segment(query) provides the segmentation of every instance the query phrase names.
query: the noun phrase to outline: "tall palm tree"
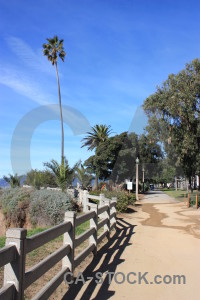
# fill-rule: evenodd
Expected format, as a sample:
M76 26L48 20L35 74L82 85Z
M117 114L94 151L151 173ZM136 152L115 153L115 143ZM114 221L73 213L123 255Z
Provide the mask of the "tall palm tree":
M109 126L101 124L99 126L98 124L93 127L91 127L91 132L87 132L87 136L86 137L82 139L82 146L80 147L88 147L88 150L92 150L91 151L97 148L99 144L105 142L111 132L112 132L110 124ZM98 178L96 174L95 176L95 182L93 188L93 190L97 188L98 182Z
M66 54L64 50L63 43L63 41L65 40L61 39L59 41L58 36L55 35L53 38L47 38L48 43L44 44L43 45L43 53L52 64L54 67L55 65L57 80L58 87L59 103L60 110L61 128L62 139L61 146L61 167L60 171L64 174L64 168L62 171L62 167L64 164L64 134L63 121L62 110L61 99L60 86L58 72L57 64L58 56L64 63L64 59L66 55Z

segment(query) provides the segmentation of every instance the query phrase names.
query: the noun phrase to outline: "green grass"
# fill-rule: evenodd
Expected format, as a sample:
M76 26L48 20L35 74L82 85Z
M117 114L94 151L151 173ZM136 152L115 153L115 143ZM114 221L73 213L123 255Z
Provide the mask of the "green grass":
M76 236L80 235L81 234L88 229L89 229L90 220L89 222L89 220L87 221L86 222L82 224L77 227L76 228Z
M5 240L6 240L5 236L1 236L3 237L0 237L0 248L3 248L5 245Z
M86 221L86 222L80 225L76 228L76 236L80 235L81 234L89 228L89 221ZM27 231L27 237L29 237L44 231L48 229L49 228L42 228L38 227L38 228L31 229ZM0 237L0 248L3 248L5 246L5 242L6 238L7 237L4 236ZM59 241L63 239L63 235L60 236L53 241ZM34 252L33 250L32 255L36 255L36 251Z
M187 191L180 190L176 190L178 191L171 189L163 189L162 191L168 195L172 197L177 199L178 200L184 200L184 199L186 192Z
M179 190L175 191L177 190L171 189L162 189L163 192L172 197L177 199L178 200L183 201L188 198L188 194L187 191ZM191 195L191 192L189 192L190 197L190 201L192 205L195 205L196 201L196 195L197 191L195 190ZM200 194L198 191L198 198Z
M33 228L35 229L31 229L27 231L27 237L29 237L36 234L41 232L47 229L48 228ZM6 238L7 237L3 236L1 237L0 238L0 248L3 248L5 245Z
M38 227L38 228L31 229L27 231L27 237L30 237L31 236L39 233L46 230L48 228L42 228Z

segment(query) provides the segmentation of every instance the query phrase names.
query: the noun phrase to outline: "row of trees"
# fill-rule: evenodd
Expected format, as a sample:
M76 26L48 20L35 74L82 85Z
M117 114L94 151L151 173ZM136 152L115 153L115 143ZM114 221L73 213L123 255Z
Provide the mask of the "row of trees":
M111 180L114 184L123 182L126 179L134 180L135 174L135 160L138 156L140 160L140 176L143 167L145 170L145 177L151 180L164 183L172 181L175 175L187 176L190 180L195 174L199 175L200 159L200 124L199 120L200 104L200 61L197 59L186 65L186 68L177 74L171 74L161 87L157 88L156 92L144 101L143 107L148 117L148 125L144 134L138 136L137 134L124 132L118 135L110 136L112 132L110 125L95 125L82 141L82 147L87 147L89 151L94 150L94 155L91 155L83 164L79 161L73 168L70 168L68 162L65 158L64 153L64 135L60 87L57 62L59 57L64 62L66 52L64 51L63 40L55 36L52 38L48 38L47 43L43 44L43 53L55 68L57 79L60 112L61 128L61 164L54 160L43 164L47 169L41 172L36 170L32 171L27 174L27 182L36 185L34 186L43 185L59 186L63 190L70 184L76 176L85 187L90 184L93 176L95 177L94 189L96 189L98 184L98 180ZM20 181L17 175L12 176L4 178L13 186L18 186Z
M83 164L80 160L71 168L67 160L64 159L65 170L64 177L60 172L60 165L57 161L53 160L44 163L45 171L33 170L27 173L25 177L25 183L39 188L42 186L60 187L64 191L73 181L76 177L83 186L85 188L91 185L91 179L96 178L92 189L97 189L98 181L100 179L104 181L109 179L114 184L121 183L126 179L134 180L135 176L135 163L136 157L139 157L141 163L145 168L146 177L150 178L155 177L159 169L159 163L162 158L162 152L159 145L148 140L148 138L144 135L139 136L134 133L130 133L124 132L118 135L110 136L111 132L111 126L101 125L95 125L82 141L82 147L88 147L88 150L95 150L94 155L91 155ZM12 183L13 176L10 176L10 178L4 177L7 182ZM11 184L12 188L17 186L20 184ZM18 177L15 175L16 182Z

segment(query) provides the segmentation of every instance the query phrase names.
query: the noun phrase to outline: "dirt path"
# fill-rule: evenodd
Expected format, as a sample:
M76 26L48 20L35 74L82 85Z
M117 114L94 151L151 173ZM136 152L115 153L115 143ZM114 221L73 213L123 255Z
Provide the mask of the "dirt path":
M103 284L97 284L94 279L86 279L86 284L72 285L64 299L109 299L164 300L175 300L179 299L186 300L190 299L195 300L200 299L199 281L200 275L200 261L199 257L200 249L200 210L191 209L187 209L183 203L176 202L174 199L160 192L155 192L145 196L143 200L138 202L137 206L132 208L132 213L127 214L118 219L118 230L115 235L115 238L110 241L108 247L102 250L98 256L86 270L84 274L85 277L89 276L94 277L97 272L103 272ZM145 278L149 283L142 279L140 285L138 276L142 275L146 272L148 272ZM180 279L182 284L178 284L178 278L172 275L184 275ZM119 284L123 279L123 275L116 272L121 272L125 274L126 278L124 283ZM136 280L136 283L128 283L127 276L131 272L135 272L130 275L129 279L131 282ZM106 274L106 271L114 272L116 276ZM154 279L156 275L161 276L156 278L160 283L156 284ZM108 283L110 275L112 283ZM174 280L177 284L172 284ZM172 283L168 283L171 279Z

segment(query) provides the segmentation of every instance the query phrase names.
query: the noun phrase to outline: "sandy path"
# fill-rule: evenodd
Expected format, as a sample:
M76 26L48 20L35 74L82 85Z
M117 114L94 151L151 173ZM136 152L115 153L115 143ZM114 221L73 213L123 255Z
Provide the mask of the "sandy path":
M174 300L179 299L191 299L195 300L200 299L199 283L200 273L200 261L199 257L200 249L200 233L198 230L200 227L200 210L196 211L191 208L188 216L188 210L183 203L178 203L167 195L157 192L146 196L142 202L142 207L131 221L131 223L136 224L135 233L131 239L132 245L126 248L122 256L125 262L118 266L117 271L126 273L131 272L149 272L147 276L152 283L154 276L158 274L163 276L167 274L171 276L177 274L186 276L186 284L166 284L162 283L158 285L154 283L149 285L144 283L131 285L126 282L120 286L113 281L109 289L115 290L114 299L130 299L130 295L134 295L134 299L166 300L170 299Z
M123 284L117 284L113 277L110 286L108 283L108 275L103 277L104 279L103 284L96 284L94 280L89 280L82 286L72 286L71 291L65 299L113 299L160 300L175 300L179 299L186 300L190 299L195 300L200 300L199 280L200 276L200 261L199 257L200 251L200 210L187 209L183 203L179 203L170 197L162 193L155 192L145 196L143 200L138 202L138 204L130 214L123 215L118 221L118 227L122 229L117 231L114 240L110 241L109 247L100 253L91 266L85 274L89 276L94 276L96 272L102 272L105 276L105 271L122 272L126 275L131 272L144 274L144 272L148 272L146 279L150 282L147 285L142 279L141 283L129 284L126 279ZM175 275L185 275L186 284L166 284L162 282L156 285L153 278L157 275L163 276L168 275L171 277L166 277L167 282ZM122 275L120 273L116 278L119 282L123 279ZM132 275L129 280L138 280L138 276Z

